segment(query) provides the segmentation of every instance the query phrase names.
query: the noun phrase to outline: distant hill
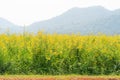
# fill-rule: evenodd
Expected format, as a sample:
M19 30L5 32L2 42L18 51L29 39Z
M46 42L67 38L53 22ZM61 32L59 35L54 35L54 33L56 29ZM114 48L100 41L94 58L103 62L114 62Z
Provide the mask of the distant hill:
M26 27L26 31L28 32L37 33L39 31L43 30L47 33L58 33L62 34L67 33L67 34L71 33L75 33L88 34L92 33L96 34L100 32L106 34L120 34L120 9L113 11L108 10L103 7L99 6L92 6L94 7L80 8L76 7L71 9L60 15L55 17L48 20L36 22L32 24L31 25ZM11 32L16 33L16 32L19 33L23 32L23 28L22 28L19 26L17 26L5 20L0 18L0 28L7 29L5 28L9 28Z
M43 30L48 33L55 33L53 32L60 33L77 33L81 32L79 33L83 34L95 33L94 34L101 32L101 33L110 34L116 34L120 33L119 28L120 28L119 26L120 22L119 24L120 19L119 16L120 10L110 11L104 8L105 7L97 6L93 6L95 7L81 8L73 8L69 10L61 15L45 21L33 23L33 24L29 26L27 30L31 32L38 32L39 30Z
M0 33L21 33L22 31L22 27L16 25L10 22L9 21L2 18L0 18Z

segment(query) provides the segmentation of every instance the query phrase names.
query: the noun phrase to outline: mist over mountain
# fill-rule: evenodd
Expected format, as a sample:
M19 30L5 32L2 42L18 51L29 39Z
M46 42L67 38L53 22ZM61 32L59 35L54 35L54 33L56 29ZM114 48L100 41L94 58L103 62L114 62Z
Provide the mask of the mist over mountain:
M34 23L29 26L27 26L25 30L28 32L37 33L39 31L44 30L44 32L49 33L58 33L62 34L67 33L67 34L72 33L91 34L90 33L96 34L100 32L106 34L120 34L120 9L112 11L108 10L103 7L99 6L92 6L94 7L80 8L76 7L71 9L60 15L48 20L37 22ZM3 28L4 30L9 28L11 33L21 33L23 32L23 28L19 26L15 25L8 21L1 18L0 19L0 33Z
M19 26L14 24L9 21L2 18L0 18L0 33L21 33L22 32L22 28Z

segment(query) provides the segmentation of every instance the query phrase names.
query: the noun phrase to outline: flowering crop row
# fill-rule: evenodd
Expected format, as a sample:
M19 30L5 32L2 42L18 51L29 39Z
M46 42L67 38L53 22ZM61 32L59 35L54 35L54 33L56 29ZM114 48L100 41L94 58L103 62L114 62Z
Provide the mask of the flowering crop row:
M120 74L120 36L118 35L111 36L101 35L89 35L85 36L79 35L70 34L72 35L62 34L44 34L40 32L36 35L29 34L21 35L14 34L10 35L2 34L0 36L0 74L51 74L55 75L60 74L85 74L89 75L96 74L96 75L101 74Z

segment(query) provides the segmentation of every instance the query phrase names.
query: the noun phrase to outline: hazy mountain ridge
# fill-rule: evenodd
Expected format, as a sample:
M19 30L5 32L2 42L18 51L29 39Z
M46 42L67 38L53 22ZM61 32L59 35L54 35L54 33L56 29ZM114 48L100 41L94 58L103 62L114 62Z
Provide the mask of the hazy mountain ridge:
M16 25L5 19L1 18L0 19L0 33L21 33L22 32L22 28L20 26Z
M78 8L76 7L71 9L64 13L59 16L57 16L51 19L43 21L37 22L34 23L29 26L26 27L26 31L29 32L37 33L38 31L43 30L48 33L78 33L80 32L82 34L97 33L102 32L100 33L111 34L120 34L120 30L119 32L120 26L120 9L119 9L112 11L108 10L103 7L99 6L93 6L95 7L82 8ZM13 32L14 33L13 29L14 31L15 29L15 33L17 32L21 33L23 30L23 28L15 25L8 22L9 23L8 27L10 28L11 32ZM1 24L1 17L0 20L0 26L2 26L3 21ZM5 25L4 23L3 25Z

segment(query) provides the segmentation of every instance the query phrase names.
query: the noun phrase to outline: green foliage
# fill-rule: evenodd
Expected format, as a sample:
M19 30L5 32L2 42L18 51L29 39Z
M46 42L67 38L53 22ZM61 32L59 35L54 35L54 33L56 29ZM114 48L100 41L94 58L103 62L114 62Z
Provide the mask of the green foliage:
M109 36L101 35L97 36L91 35L87 36L73 35L65 35L51 34L53 35L38 33L37 35L33 35L29 34L22 36L24 35L6 35L4 34L0 35L0 74L42 74L40 75L46 74L51 75L70 74L77 74L96 75L104 74L107 75L114 74L119 75L120 73L120 36Z

